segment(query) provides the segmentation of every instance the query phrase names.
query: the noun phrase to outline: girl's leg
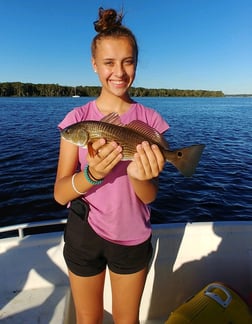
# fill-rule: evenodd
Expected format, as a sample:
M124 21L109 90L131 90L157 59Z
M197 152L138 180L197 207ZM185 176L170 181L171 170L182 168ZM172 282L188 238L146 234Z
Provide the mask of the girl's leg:
M78 276L73 273L69 270L69 276L73 298L75 306L77 324L101 324L103 319L103 294L105 275L105 270L99 274L94 276L86 277Z
M115 324L135 324L139 323L139 311L141 299L146 279L148 269L146 268L136 273L130 274L118 274L110 271L110 275L112 291L113 307L113 317Z

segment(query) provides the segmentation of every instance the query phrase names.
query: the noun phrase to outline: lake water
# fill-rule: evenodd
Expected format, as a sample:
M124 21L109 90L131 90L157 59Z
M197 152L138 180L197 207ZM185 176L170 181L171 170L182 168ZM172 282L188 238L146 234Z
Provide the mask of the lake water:
M172 149L203 142L206 146L195 174L192 178L185 178L177 172L168 162L160 178L160 189L158 197L153 204L152 223L159 223L197 221L234 220L252 220L252 98L226 97L224 98L137 98L138 101L159 111L169 124L170 128L166 135ZM53 187L56 171L58 155L59 135L57 124L62 120L66 113L74 107L82 105L93 98L0 98L0 132L1 138L0 163L0 173L1 177L0 188L0 226L66 217L66 208L58 205L53 198Z

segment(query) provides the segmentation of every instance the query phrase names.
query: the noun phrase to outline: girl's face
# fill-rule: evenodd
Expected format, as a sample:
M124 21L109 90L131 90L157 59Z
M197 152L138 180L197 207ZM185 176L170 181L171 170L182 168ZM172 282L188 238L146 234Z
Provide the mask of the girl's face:
M105 38L98 41L97 44L95 55L92 59L92 64L95 71L97 72L102 85L103 89L109 93L119 97L126 95L128 90L134 81L136 68L136 57L135 52L130 42L126 37L114 38Z

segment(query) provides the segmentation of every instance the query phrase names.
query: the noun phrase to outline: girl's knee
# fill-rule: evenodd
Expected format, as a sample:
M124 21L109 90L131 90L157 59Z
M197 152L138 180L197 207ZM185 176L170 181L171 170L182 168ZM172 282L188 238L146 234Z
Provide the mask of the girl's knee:
M100 312L96 313L90 313L89 311L77 310L76 311L76 320L77 324L102 324L103 322L103 308Z

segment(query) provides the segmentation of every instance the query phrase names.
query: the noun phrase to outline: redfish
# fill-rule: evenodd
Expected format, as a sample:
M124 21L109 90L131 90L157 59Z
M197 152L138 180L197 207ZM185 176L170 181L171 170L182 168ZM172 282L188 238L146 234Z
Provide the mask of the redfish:
M114 141L122 147L123 160L133 160L136 152L136 146L144 141L148 141L150 145L155 144L158 146L166 161L172 163L185 177L191 177L195 171L205 146L204 144L198 144L175 150L170 150L168 142L164 138L158 131L141 121L135 120L126 125L122 124L119 115L116 113L111 113L99 121L87 120L70 125L61 131L61 137L72 143L81 147L87 147L90 155L93 156L97 153L92 149L92 144L96 139L104 138L108 142Z

